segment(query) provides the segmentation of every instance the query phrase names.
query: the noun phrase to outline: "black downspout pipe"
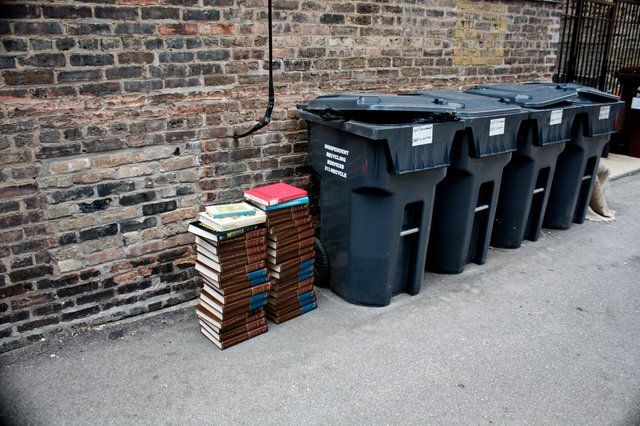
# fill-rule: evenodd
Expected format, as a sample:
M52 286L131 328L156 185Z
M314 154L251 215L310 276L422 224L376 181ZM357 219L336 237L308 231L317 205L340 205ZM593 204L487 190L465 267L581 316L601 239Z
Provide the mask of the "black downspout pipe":
M268 11L269 55L269 98L267 108L262 118L250 129L242 133L234 132L233 138L237 139L245 137L261 129L270 123L275 100L273 77L273 51L272 28L272 0L268 0Z

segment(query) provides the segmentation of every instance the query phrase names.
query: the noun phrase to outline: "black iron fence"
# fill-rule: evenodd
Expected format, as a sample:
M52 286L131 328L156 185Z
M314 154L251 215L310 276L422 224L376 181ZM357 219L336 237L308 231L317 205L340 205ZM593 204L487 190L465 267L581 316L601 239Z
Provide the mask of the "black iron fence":
M562 32L559 49L557 71L554 77L558 82L575 82L613 93L619 92L619 84L615 76L615 71L623 67L640 66L640 0L567 0L566 8L562 24Z

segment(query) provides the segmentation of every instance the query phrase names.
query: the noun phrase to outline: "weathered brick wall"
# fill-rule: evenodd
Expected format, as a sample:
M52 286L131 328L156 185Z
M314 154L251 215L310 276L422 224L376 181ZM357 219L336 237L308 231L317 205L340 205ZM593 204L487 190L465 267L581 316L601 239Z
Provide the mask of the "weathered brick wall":
M192 267L192 240L185 232L187 223L206 202L236 200L247 186L282 180L310 186L305 126L297 117L294 104L322 93L349 90L401 91L441 85L459 87L487 81L549 79L553 71L561 5L530 1L392 0L361 2L275 0L275 73L278 101L270 130L236 142L231 137L234 127L244 128L261 115L266 99L266 0L53 0L3 3L0 7L1 60L0 66L0 349L15 347L62 328L92 325L166 307L195 297L198 283Z

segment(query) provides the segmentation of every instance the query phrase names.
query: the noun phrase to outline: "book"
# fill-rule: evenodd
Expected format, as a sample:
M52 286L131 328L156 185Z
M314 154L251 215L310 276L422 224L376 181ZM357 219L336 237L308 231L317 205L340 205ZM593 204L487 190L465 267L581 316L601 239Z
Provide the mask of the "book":
M240 249L228 253L218 254L209 250L210 247L202 244L197 244L196 247L197 252L201 252L215 262L225 264L234 261L242 260L244 258L256 258L254 257L263 258L266 256L266 249L262 247L258 247L259 250L247 249Z
M301 305L307 304L309 300L315 298L315 294L313 290L310 290L302 294L298 295L291 294L288 298L281 298L277 299L271 298L267 298L267 305L269 308L278 307L278 308L292 304L298 303Z
M238 229L232 230L225 232L218 232L213 229L197 221L190 223L187 231L196 235L213 242L221 242L244 234L247 232L252 231L257 229L259 225L253 225Z
M270 314L269 318L277 324L279 324L297 317L309 312L317 308L317 304L314 300L314 302L302 307L294 309L286 313L278 313Z
M237 203L223 204L207 206L205 208L206 213L214 219L219 219L228 217L239 216L251 216L256 214L256 208L244 202Z
M254 281L262 278L267 275L265 268L255 269L250 269L248 272L243 271L255 265L249 265L243 268L239 268L223 275L213 270L206 265L196 260L195 268L202 276L218 284L218 286L223 287L245 281ZM264 262L260 262L260 264L264 264Z
M314 279L313 274L309 277L301 280L296 276L291 277L285 280L270 279L271 288L272 292L276 292L289 288L294 285L301 285L312 284Z
M312 277L302 280L297 279L291 282L287 283L283 283L278 285L273 285L270 281L270 288L269 295L278 298L286 293L303 288L308 288L312 289L314 280Z
M267 254L265 258L266 262L270 264L280 264L285 263L297 257L301 257L311 252L315 255L313 244L304 247L298 248L286 252L278 253L274 256Z
M278 233L279 234L267 234L266 236L267 242L271 241L277 243L283 240L294 240L297 236L299 240L302 237L298 237L304 235L310 231L313 233L313 227L310 222L306 223L299 227L293 227Z
M267 261L267 265L270 270L274 272L282 272L288 269L297 267L297 266L302 264L306 261L315 259L315 252L309 252L299 257L288 260L286 262L275 264L268 262Z
M265 254L258 254L250 256L239 257L235 259L228 260L221 262L217 261L208 254L205 249L197 246L196 253L196 260L204 264L215 271L215 272L222 273L252 264L257 264L265 260ZM212 255L216 257L218 256ZM263 262L262 266L264 266Z
M201 327L201 333L215 344L219 348L223 350L228 348L264 333L268 331L267 325L264 326L255 329L234 337L228 340L221 342L218 340L205 329Z
M302 239L289 240L289 244L282 243L275 248L269 247L269 244L265 249L265 254L275 257L284 254L297 251L303 249L313 248L314 242L314 237L313 236Z
M200 294L200 303L209 310L223 319L253 311L261 308L266 305L266 293L262 293L253 297L249 300L242 300L228 305L224 305L220 303L204 289Z
M287 223L293 220L301 219L309 217L309 212L304 210L299 210L289 214L273 217L267 216L267 219L265 223L266 227L271 227L283 224L283 223Z
M231 259L245 255L249 255L258 254L264 251L264 246L266 239L264 236L246 240L240 240L236 241L230 240L225 241L224 244L215 244L203 238L196 236L196 245L205 249L209 252L221 259Z
M292 200L271 206L262 206L258 205L257 207L261 208L268 212L273 212L291 207L306 205L309 203L309 198L306 196Z
M211 310L202 305L196 305L196 314L200 319L204 319L214 327L216 327L218 332L221 332L229 330L239 325L254 321L265 317L265 313L264 310L260 310L246 313L246 314L224 319Z
M244 191L245 198L258 204L268 207L307 196L307 191L285 183L277 183L260 187L254 188Z
M235 216L216 219L213 218L205 212L200 212L198 216L199 221L217 232L225 232L245 227L264 223L266 220L266 214L262 211L255 208L256 214L249 216Z
M307 217L294 220L275 226L267 228L267 233L270 235L275 235L288 230L295 228L311 225L311 217L307 215Z
M288 279L295 278L301 281L308 278L313 275L313 265L314 259L311 259L302 263L304 264L294 265L280 272L269 270L269 274L275 282ZM307 265L306 262L311 262L311 265Z
M299 295L313 290L313 283L303 284L303 282L298 282L288 287L284 287L281 289L273 290L272 288L269 292L268 299L286 299L290 297L294 294Z
M196 257L196 266L203 265L208 269L206 275L214 281L219 282L245 276L250 279L260 276L265 267L266 262L263 260L228 270L222 271L216 271L208 264L202 262L202 258Z
M237 336L245 333L252 330L267 325L266 318L258 319L255 321L240 325L237 326L229 330L224 332L220 332L213 326L208 322L204 319L200 318L199 321L200 326L206 329L213 336L219 341L225 341Z
M294 214L298 214L302 212L308 214L310 213L309 207L306 203L305 205L301 205L282 209L279 210L265 211L268 219L273 219L285 217L289 217Z
M304 231L299 234L286 238L276 241L269 239L266 240L266 249L272 249L276 250L280 248L280 247L284 247L309 238L313 239L314 235L314 230L310 228L310 229Z
M213 296L219 303L225 304L229 304L245 299L251 299L251 297L260 294L268 292L270 289L270 283L266 282L262 284L248 288L248 289L237 292L229 293L225 294L218 291L216 287L210 286L205 282L204 287L207 291L209 295Z
M223 287L218 283L209 279L208 277L202 276L204 282L211 287L216 289L219 293L224 295L246 290L266 283L270 283L270 277L266 274L252 280L244 279L236 279L231 282L225 282Z

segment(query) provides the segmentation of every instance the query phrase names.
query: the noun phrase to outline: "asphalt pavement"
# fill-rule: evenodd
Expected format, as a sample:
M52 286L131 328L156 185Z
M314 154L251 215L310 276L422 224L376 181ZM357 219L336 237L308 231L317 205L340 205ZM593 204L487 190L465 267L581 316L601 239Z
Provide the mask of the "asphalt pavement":
M113 324L76 335L57 336L34 345L0 355L0 394L3 420L10 424L391 424L640 424L640 174L614 181L608 191L609 206L619 214L614 223L587 222L565 231L544 231L542 238L517 250L491 249L486 265L470 265L462 275L425 275L421 293L417 296L399 295L385 309L350 306L328 290L318 290L318 310L281 325L270 324L269 333L222 352L200 335L192 307L184 307L143 319Z

